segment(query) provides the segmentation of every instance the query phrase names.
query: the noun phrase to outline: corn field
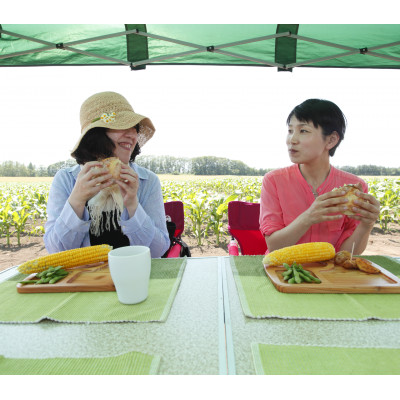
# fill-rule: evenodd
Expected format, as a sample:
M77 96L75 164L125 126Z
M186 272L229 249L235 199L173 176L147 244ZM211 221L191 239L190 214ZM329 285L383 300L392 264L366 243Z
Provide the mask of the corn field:
M185 229L184 236L189 235L197 239L197 245L202 245L205 240L218 246L229 238L227 227L227 213L228 203L233 200L238 200L250 202L259 202L260 196L262 177L226 177L220 178L201 179L195 178L186 181L168 180L161 180L164 202L178 200L184 202L185 212ZM6 239L6 243L10 246L10 238L15 237L19 246L21 236L27 235L40 236L44 234L44 224L47 218L46 209L50 183L0 183L0 236ZM391 223L400 224L400 178L367 178L370 193L376 197L381 203L381 213L378 221L382 230L387 231Z
M11 236L16 236L18 245L21 244L20 239L22 235L28 235L39 236L44 233L44 224L47 218L46 208L50 184L28 183L4 183L0 185L0 236L6 238L7 245L10 245L10 240Z

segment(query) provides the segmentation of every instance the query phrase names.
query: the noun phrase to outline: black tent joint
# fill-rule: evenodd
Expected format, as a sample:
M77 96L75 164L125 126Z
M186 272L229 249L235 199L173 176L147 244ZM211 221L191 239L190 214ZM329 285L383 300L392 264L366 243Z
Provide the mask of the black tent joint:
M57 43L56 46L57 49L60 49L65 50L64 44L62 43Z
M366 47L364 48L360 48L359 50L361 55L362 53L363 55L367 53L368 52L368 48Z
M208 52L214 52L214 46L209 46L206 48Z

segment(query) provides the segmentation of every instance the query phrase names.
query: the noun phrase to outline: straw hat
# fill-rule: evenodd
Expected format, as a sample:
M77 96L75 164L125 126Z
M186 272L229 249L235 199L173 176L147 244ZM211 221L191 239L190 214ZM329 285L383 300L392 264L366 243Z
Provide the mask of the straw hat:
M126 99L120 94L113 92L101 92L91 96L82 104L80 112L81 132L81 136L71 152L74 152L78 147L82 139L89 130L96 127L102 127L110 129L128 129L140 123L138 138L138 142L141 147L154 135L155 129L150 119L142 115L135 113L132 107Z

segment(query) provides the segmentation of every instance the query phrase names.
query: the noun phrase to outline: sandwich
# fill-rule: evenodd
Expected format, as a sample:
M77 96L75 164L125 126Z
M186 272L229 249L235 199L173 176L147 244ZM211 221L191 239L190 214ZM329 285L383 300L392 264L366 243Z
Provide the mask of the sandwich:
M120 177L121 167L122 163L119 158L115 157L111 157L101 160L100 160L107 169L114 179L119 179Z
M346 198L348 199L347 203L343 203L342 206L347 206L346 210L342 212L342 214L347 215L357 215L357 213L353 211L353 207L357 207L357 204L354 203L355 200L358 200L362 202L366 202L366 201L362 199L355 194L355 192L360 190L356 185L350 184L348 184L338 188L336 188L332 191L343 191L347 192L342 196L338 197Z

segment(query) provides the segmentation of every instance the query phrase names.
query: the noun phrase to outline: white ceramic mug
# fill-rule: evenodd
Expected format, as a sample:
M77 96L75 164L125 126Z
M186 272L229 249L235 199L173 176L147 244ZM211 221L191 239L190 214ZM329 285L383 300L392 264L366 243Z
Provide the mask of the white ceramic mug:
M111 250L108 254L108 260L110 273L116 290L119 301L124 304L135 304L144 301L148 296L148 291L151 266L151 261L150 248L143 246L127 246Z

